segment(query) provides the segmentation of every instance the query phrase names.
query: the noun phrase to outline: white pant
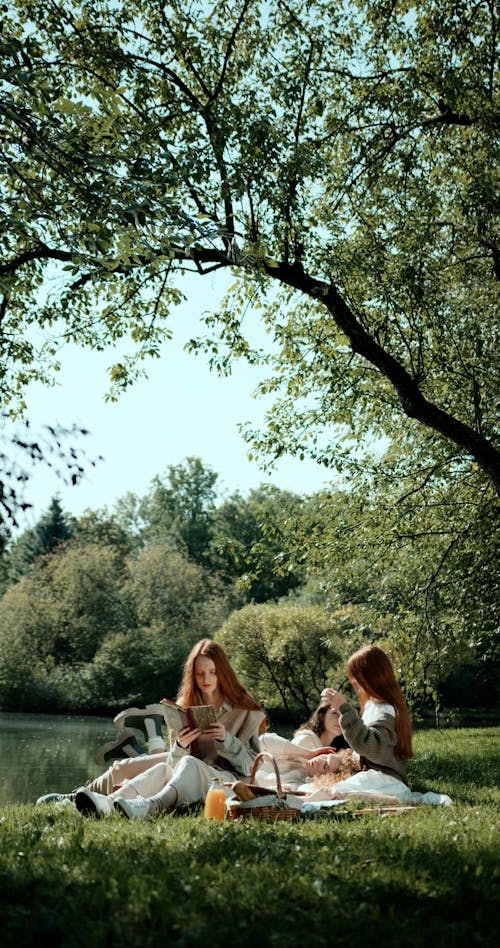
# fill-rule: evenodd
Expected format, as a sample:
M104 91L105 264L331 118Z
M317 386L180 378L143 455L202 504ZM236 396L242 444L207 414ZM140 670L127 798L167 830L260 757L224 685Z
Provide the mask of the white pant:
M177 805L191 804L204 800L212 781L213 777L217 776L226 782L232 783L238 778L232 772L220 770L209 766L199 759L189 755L181 759L176 765L174 770L166 763L160 763L150 768L142 774L129 780L126 785L134 788L139 795L145 798L162 797L162 791L169 787L175 788L177 795ZM231 794L229 788L225 788L227 797Z
M111 795L115 789L128 783L139 775L160 763L170 764L171 756L169 752L147 755L140 755L136 757L116 760L105 772L94 779L87 785L90 790L107 795Z
M138 796L148 798L157 794L166 786L173 774L173 769L167 762L161 762L142 773L130 779L125 780L119 790L115 791L115 796L124 795L128 798L132 798L135 795L124 791L129 787L133 788Z

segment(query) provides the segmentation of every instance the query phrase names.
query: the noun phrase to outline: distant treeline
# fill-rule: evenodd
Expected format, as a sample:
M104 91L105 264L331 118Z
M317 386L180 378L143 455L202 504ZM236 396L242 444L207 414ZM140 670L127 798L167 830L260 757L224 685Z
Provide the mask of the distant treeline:
M463 531L458 496L456 509L430 498L425 507L397 509L378 484L301 496L269 486L217 500L217 474L195 457L155 478L146 496L125 495L112 510L89 511L76 519L63 511L57 496L37 525L6 545L1 559L0 640L0 708L16 710L104 711L176 694L182 663L191 645L202 636L216 637L224 645L246 683L267 708L299 720L313 708L325 681L345 686L345 660L351 651L367 641L379 641L390 651L415 712L428 707L494 707L498 705L498 664L495 658L498 598L491 570L493 527L486 517L471 531Z

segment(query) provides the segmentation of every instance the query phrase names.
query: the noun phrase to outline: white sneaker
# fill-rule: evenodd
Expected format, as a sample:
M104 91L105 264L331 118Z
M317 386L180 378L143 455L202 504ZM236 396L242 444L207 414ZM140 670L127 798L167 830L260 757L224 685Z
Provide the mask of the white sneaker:
M146 820L151 819L154 814L154 807L150 800L139 797L133 799L129 799L122 797L116 797L114 803L114 807L116 811L130 820Z
M55 792L46 794L37 798L35 805L54 803L65 805L69 804L74 805L75 794L76 790L69 793L55 793Z
M63 809L64 808L71 808L76 809L75 800L67 798L64 798L58 801L55 801L55 807Z
M97 818L108 817L113 814L113 807L112 802L108 796L91 791L85 787L80 787L76 793L75 800L75 804L78 811L87 816L93 816Z

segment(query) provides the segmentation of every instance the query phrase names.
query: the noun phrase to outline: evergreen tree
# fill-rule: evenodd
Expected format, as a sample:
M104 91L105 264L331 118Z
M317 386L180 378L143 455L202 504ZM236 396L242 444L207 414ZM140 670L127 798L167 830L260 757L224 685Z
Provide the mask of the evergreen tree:
M27 572L30 565L41 555L53 553L61 543L71 539L73 532L68 519L62 508L59 497L55 496L52 500L48 509L33 528L25 530L12 545L7 560L7 574L9 582L14 582Z
M47 511L39 520L34 529L35 542L37 550L36 555L52 552L58 544L71 538L72 531L61 505L59 497L55 496L52 500Z

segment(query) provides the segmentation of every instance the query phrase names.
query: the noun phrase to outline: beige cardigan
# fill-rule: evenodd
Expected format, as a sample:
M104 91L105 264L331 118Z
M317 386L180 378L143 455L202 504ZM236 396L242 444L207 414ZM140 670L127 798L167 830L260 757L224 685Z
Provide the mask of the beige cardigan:
M197 756L209 766L229 770L239 776L249 776L256 756L260 751L260 746L258 736L259 730L265 719L265 712L258 710L251 710L231 707L226 703L217 719L225 727L226 733L223 741L217 741L201 736L198 741L199 752ZM182 748L173 740L171 754L173 767L181 759L190 753L189 748Z

